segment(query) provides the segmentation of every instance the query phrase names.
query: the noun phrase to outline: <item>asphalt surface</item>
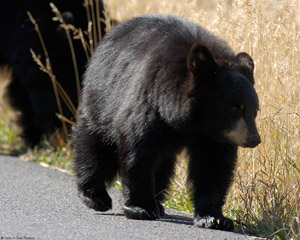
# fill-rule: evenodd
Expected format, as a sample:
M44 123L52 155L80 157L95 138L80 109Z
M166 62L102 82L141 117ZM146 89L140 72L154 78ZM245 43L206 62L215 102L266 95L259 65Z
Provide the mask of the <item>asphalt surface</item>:
M121 204L122 198L119 190L111 190L110 193L114 205L112 210L104 213L97 212L88 208L81 202L77 196L76 186L74 177L56 170L44 168L33 162L25 162L17 158L5 156L0 156L0 239L70 239L74 240L79 239L98 239L102 240L111 239L123 239L127 240L144 239L157 239L161 240L166 239L207 239L226 239L230 240L243 239L249 239L249 237L240 234L215 230L200 229L193 226L191 217L170 209L166 209L167 216L155 221L127 220L122 213Z

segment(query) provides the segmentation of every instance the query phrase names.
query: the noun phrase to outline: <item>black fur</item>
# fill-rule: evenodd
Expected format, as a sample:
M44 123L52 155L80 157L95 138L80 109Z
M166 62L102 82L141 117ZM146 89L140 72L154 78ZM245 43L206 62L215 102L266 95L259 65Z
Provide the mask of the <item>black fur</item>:
M62 13L67 23L73 24L83 30L87 29L87 21L86 12L83 6L83 0L28 0L24 1L14 0L0 2L1 11L0 18L0 65L9 64L13 70L13 78L11 83L8 87L7 95L12 106L21 112L20 124L23 128L23 135L28 144L32 146L38 144L43 135L51 135L56 129L61 127L61 123L56 115L58 111L52 85L50 79L47 74L42 72L32 58L30 51L31 48L44 59L44 53L42 49L40 41L32 23L30 21L26 11L30 11L38 24L47 48L56 79L60 82L74 104L77 105L77 96L76 83L70 48L65 33L64 29L60 27L58 22L51 21L54 16L48 3L53 2ZM87 60L80 40L73 41L80 77L83 73L85 64ZM70 119L73 115L67 106L63 102L63 114ZM101 16L103 17L102 11L103 7L101 2ZM104 31L104 25L101 31Z
M189 170L189 179L193 185L193 197L195 205L195 226L228 230L234 229L232 221L222 216L222 208L226 194L231 183L237 156L237 146L223 135L226 130L232 130L241 118L254 119L258 106L258 100L254 87L252 60L248 54L235 55L227 43L200 27L188 21L173 16L151 15L133 19L120 25L107 35L97 49L89 64L85 75L79 119L73 135L73 141L76 154L75 167L78 179L79 194L87 206L104 212L112 207L111 200L106 191L106 184L110 184L118 172L122 176L124 202L124 213L128 218L139 219L155 219L164 214L162 203L173 173L177 153L186 147L190 155ZM245 109L238 109L235 104L243 104Z

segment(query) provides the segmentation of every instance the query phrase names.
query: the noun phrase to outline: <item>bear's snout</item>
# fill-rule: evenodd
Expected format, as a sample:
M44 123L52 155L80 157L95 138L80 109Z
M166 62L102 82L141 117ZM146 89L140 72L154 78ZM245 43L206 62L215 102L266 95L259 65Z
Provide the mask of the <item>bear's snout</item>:
M245 118L241 118L236 124L234 128L233 129L229 131L225 131L225 137L235 144L242 147L247 148L253 148L257 146L257 145L261 143L261 139L257 130L254 119L253 121L251 121L245 120Z
M246 147L253 148L260 144L261 143L261 139L259 135L255 134L257 135L249 135L247 138L247 142Z

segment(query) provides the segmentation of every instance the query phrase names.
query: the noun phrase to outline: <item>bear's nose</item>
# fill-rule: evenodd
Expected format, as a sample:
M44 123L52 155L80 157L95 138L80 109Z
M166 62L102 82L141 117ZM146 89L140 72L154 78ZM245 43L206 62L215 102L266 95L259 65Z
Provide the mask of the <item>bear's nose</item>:
M247 145L250 147L255 147L259 144L261 143L261 139L259 135L249 135L247 139Z

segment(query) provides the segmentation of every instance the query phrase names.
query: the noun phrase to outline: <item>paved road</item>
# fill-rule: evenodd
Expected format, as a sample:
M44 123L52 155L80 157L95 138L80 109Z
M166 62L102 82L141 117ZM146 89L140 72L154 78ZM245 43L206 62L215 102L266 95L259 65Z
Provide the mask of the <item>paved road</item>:
M25 162L19 159L5 156L0 156L0 239L70 239L74 240L79 239L103 240L110 239L128 239L132 240L139 239L157 239L161 240L166 239L226 239L230 240L241 239L250 239L245 236L239 234L214 230L199 229L192 226L192 218L171 210L167 209L167 216L157 221L147 221L127 220L122 213L120 200L121 196L119 191L113 189L110 193L113 199L114 206L111 211L104 213L100 213L89 209L77 199L75 181L74 177L58 171L51 169L44 168L32 162Z

